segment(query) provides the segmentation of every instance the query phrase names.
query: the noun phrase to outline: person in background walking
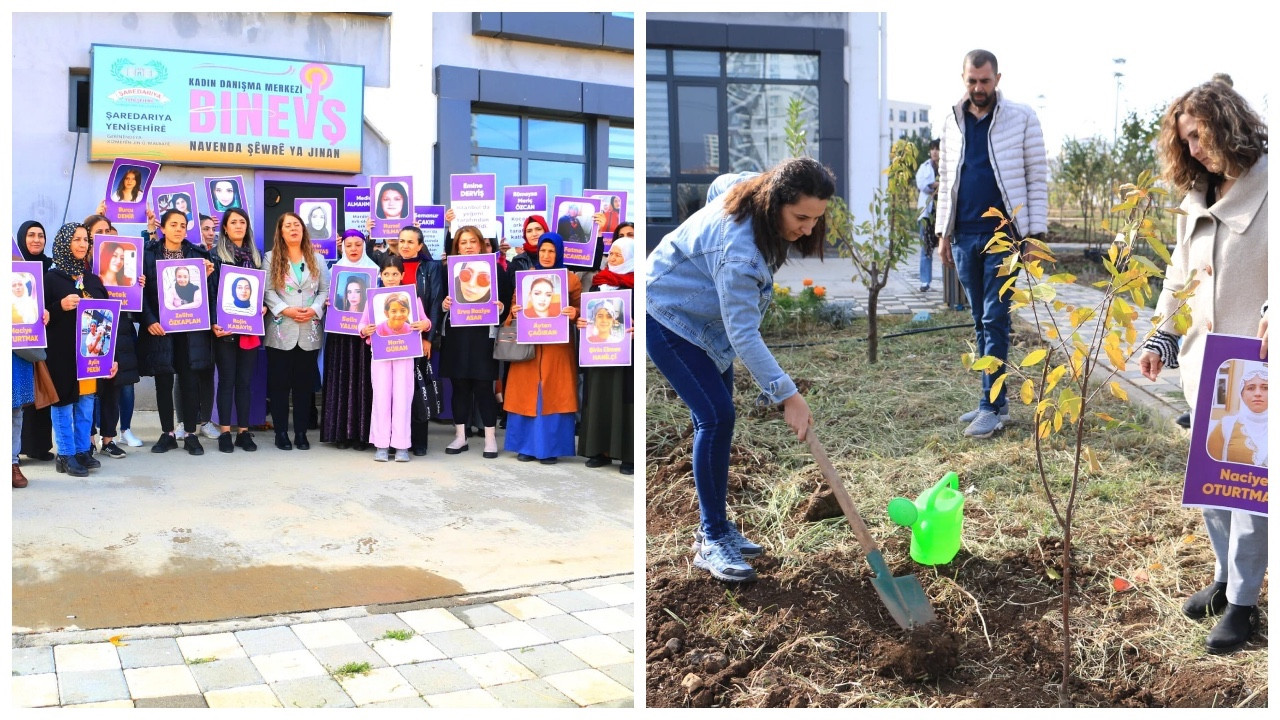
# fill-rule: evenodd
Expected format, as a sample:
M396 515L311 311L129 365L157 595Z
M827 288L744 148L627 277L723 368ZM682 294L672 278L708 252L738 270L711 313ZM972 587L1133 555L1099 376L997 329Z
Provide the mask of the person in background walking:
M935 234L936 206L936 199L938 187L938 164L940 140L934 138L929 145L929 159L920 166L916 175L916 184L919 191L918 202L918 220L921 245L919 262L920 292L929 292L932 280L932 258L934 249L937 245L937 238Z

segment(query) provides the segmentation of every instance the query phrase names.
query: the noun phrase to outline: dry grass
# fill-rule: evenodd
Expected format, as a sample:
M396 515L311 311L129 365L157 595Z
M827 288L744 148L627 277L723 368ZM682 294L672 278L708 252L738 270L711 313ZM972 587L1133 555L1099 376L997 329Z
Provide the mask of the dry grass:
M1029 408L1014 404L1012 425L992 441L963 439L955 417L974 406L980 380L959 364L970 332L954 330L883 340L879 365L865 365L864 322L842 332L837 343L778 350L778 361L802 386L815 416L818 435L890 563L925 578L935 576L932 601L973 642L990 645L987 625L998 613L1031 612L1060 631L1060 598L1029 608L980 601L950 568L920 568L907 560L908 530L890 525L884 509L894 496L914 497L951 470L959 472L966 500L962 556L984 563L1012 555L1042 554L1047 578L1057 572L1060 550L1038 550L1060 535L1037 478ZM1225 658L1207 656L1203 646L1210 624L1189 622L1180 614L1180 601L1212 577L1213 559L1198 511L1179 507L1188 435L1169 420L1108 398L1095 408L1130 424L1110 432L1099 429L1086 441L1098 454L1104 473L1087 481L1078 503L1074 532L1076 588L1093 600L1077 602L1071 620L1076 677L1104 682L1120 678L1148 687L1172 680L1163 670L1193 667L1238 680L1252 694L1247 704L1266 704L1268 649L1253 649ZM738 422L730 484L730 514L785 567L804 567L818 553L852 551L856 543L842 519L805 524L800 515L821 477L806 449L789 434L778 409L753 409L754 385L740 364L736 370ZM647 395L649 446L649 565L687 561L689 539L697 521L697 502L688 461L690 430L688 411L650 365ZM938 699L926 690L911 696L875 696L851 673L840 687L817 688L801 667L776 667L769 683L795 683L817 694L838 693L842 706L932 706ZM703 620L705 631L748 653L752 636L770 623L727 602L723 616ZM1051 451L1050 483L1060 491L1068 486L1071 454L1061 444ZM808 655L839 640L822 636L787 638L788 647ZM745 685L735 704L754 706L768 688ZM1119 576L1136 586L1122 595L1101 589ZM998 661L972 671L998 677L1010 671ZM882 332L891 332L906 320L882 317ZM939 325L963 321L957 313L934 318ZM1028 350L1015 345L1010 354L1017 360ZM772 338L779 345L798 338Z

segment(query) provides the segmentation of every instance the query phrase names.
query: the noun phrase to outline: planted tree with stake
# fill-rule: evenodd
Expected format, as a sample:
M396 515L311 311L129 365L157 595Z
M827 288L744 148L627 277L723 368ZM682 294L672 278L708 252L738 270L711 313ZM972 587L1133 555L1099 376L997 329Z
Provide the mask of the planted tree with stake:
M1163 273L1150 259L1132 252L1136 243L1144 240L1167 265L1170 255L1150 217L1168 191L1154 186L1154 175L1146 170L1135 183L1122 185L1123 202L1113 209L1124 221L1102 262L1111 278L1093 284L1103 290L1101 300L1094 306L1073 306L1057 298L1059 287L1076 282L1072 274L1050 272L1055 259L1048 245L1033 237L1017 243L1003 230L1011 223L994 207L986 215L998 218L999 226L984 250L994 253L1008 253L998 274L1008 278L999 292L1012 298L1011 312L1029 306L1045 342L1028 353L1016 366L991 356L963 355L962 362L972 370L999 375L990 390L992 402L1006 383L1018 383L1016 394L1025 404L1034 406L1033 434L1039 483L1062 534L1061 568L1063 645L1060 705L1070 705L1071 647L1072 530L1076 500L1089 479L1104 473L1098 458L1086 441L1095 433L1117 428L1121 422L1107 414L1089 411L1102 391L1128 402L1127 391L1115 380L1165 319L1153 316L1151 329L1139 336L1137 310L1154 291L1150 281ZM1186 301L1198 282L1192 275L1183 291L1174 295L1181 301L1172 319L1179 332L1185 332L1191 321ZM1069 458L1069 468L1052 467L1054 458L1061 458L1064 450ZM1015 284L1020 274L1026 279L1025 287ZM1067 312L1065 325L1058 317Z

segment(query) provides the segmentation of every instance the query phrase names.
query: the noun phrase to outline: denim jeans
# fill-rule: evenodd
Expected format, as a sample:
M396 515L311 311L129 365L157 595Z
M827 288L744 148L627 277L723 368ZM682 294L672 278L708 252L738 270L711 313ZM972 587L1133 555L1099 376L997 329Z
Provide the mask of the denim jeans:
M12 420L12 464L19 465L19 454L21 447L22 425L22 419L23 415L22 406L13 407Z
M919 219L919 228L920 247L919 256L919 264L920 286L927 286L931 284L933 275L932 270L932 260L935 238L933 226L928 219Z
M135 389L133 383L120 386L120 398L119 402L120 412L120 432L122 433L131 429L131 422L133 414L135 402Z
M52 406L51 413L55 440L58 455L71 456L81 452L88 452L90 447L91 428L96 395L82 395L73 403L63 406Z
M958 276L969 297L976 335L976 357L993 356L1003 361L1007 360L1010 334L1010 296L1007 292L1003 300L998 296L1001 285L1008 280L1008 276L997 277L997 271L1007 253L992 254L982 252L992 233L957 233L952 239L952 252ZM1003 386L994 403L990 399L990 390L994 381L1004 374L1003 365L996 373L982 375L982 393L979 406L981 410L996 411L1007 405L1006 390Z
M733 374L732 366L722 374L705 351L677 335L649 316L647 327L647 352L655 366L668 380L678 395L690 408L694 426L692 464L703 532L709 541L718 542L725 540L728 532L727 505L728 475L731 442L736 418L732 396Z

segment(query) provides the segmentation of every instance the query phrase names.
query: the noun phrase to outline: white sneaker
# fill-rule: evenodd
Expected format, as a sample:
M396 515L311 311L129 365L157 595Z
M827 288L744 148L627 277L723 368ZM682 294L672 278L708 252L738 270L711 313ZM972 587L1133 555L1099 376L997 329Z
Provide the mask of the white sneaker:
M198 431L206 437L215 440L219 438L221 434L221 430L210 421L197 428Z
M179 441L183 440L187 434L184 428L180 425L175 428L174 435L175 439Z
M131 429L123 431L121 437L124 439L128 446L135 447L143 447L143 442L132 433Z

